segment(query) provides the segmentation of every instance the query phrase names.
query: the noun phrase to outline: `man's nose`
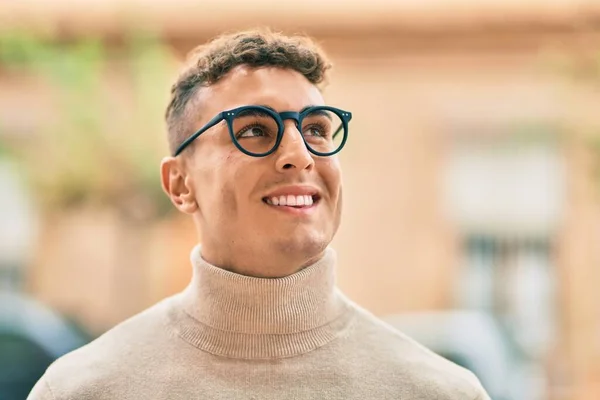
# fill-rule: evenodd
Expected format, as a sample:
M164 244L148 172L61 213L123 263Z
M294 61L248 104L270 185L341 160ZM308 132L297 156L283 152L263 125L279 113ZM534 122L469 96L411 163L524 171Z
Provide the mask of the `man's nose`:
M289 120L284 123L284 132L279 147L276 152L277 157L276 166L277 170L282 172L286 170L298 170L311 169L314 165L314 160L311 154L308 150L304 142L302 135L294 121Z

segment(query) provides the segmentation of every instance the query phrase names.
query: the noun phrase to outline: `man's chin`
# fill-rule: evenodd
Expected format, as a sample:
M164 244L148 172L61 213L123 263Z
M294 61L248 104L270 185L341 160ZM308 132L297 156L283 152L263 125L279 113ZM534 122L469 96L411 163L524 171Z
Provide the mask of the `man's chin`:
M331 241L332 240L326 238L326 235L320 235L316 234L308 235L304 235L300 233L296 233L287 237L283 236L273 242L273 250L280 253L294 258L311 259L315 258L325 250Z

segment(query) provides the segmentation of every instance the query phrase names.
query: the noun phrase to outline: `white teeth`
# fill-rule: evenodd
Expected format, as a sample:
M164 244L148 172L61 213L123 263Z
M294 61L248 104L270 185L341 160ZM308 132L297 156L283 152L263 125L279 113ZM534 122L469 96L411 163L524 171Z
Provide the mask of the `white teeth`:
M312 196L308 195L300 195L296 196L292 195L283 196L267 198L266 201L268 204L278 206L312 206L314 202Z
M287 198L287 205L290 206L296 206L296 196L290 195L288 195Z

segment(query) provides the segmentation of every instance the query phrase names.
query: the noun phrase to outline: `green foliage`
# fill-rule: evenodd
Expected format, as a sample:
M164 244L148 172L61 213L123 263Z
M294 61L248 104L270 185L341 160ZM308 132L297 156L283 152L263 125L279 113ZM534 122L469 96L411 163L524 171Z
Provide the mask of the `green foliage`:
M570 84L575 88L587 94L596 94L600 92L600 52L596 49L595 45L583 45L558 52L547 52L542 59L546 68ZM593 161L594 165L592 174L600 189L600 120L597 119L592 122L588 122L584 128L578 128L579 132L578 136L593 156ZM586 38L585 34L580 38Z
M31 139L11 149L24 167L43 205L52 209L61 209L86 205L118 208L126 218L148 219L164 217L173 209L160 187L159 174L160 157L166 152L158 139L164 135L162 118L171 62L169 51L157 38L131 35L123 45L108 47L98 38L84 38L68 43L61 43L21 33L0 34L0 71L19 77L36 77L49 86L54 96L55 123L45 127Z

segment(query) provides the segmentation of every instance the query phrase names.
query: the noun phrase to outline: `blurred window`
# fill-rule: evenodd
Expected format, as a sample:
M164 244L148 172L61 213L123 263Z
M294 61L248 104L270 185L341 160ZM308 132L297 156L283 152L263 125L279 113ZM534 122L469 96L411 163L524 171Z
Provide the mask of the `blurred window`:
M462 306L489 312L498 317L512 336L526 353L533 358L542 358L555 340L556 332L556 280L555 271L552 261L552 246L549 239L541 237L506 237L497 235L471 234L466 238L464 248L465 268L459 284L459 302Z
M459 306L488 312L499 318L511 338L531 357L538 360L544 356L556 337L556 273L554 264L552 238L560 222L564 204L564 166L558 147L550 135L541 134L530 141L527 136L506 134L486 137L484 133L467 135L452 145L445 170L445 209L462 234L464 268L457 286L457 298Z

